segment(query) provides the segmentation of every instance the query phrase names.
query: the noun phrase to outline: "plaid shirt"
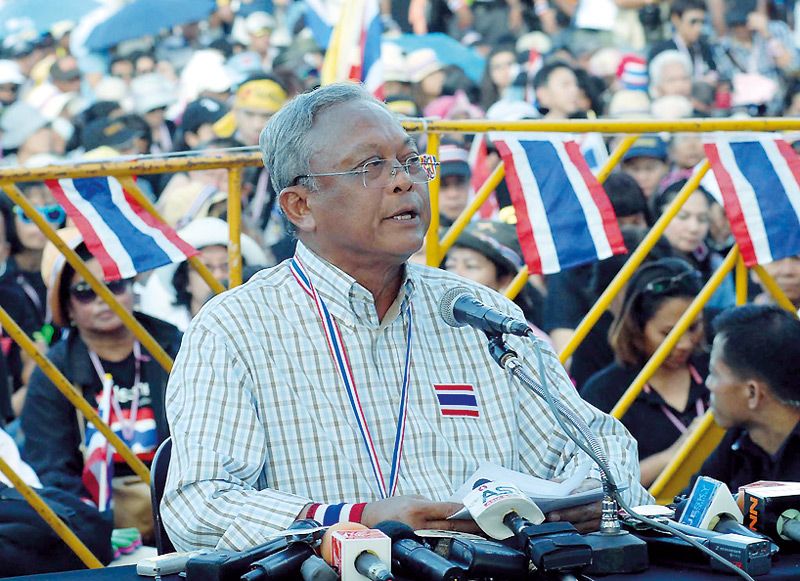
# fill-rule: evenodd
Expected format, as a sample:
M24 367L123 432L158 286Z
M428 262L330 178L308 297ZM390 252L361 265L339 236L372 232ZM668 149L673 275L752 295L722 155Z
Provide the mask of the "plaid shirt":
M167 388L168 417L174 442L170 469L162 508L170 537L180 551L204 546L240 550L262 542L270 533L287 527L307 503L369 502L381 496L340 376L334 365L313 300L299 287L286 262L258 274L248 283L209 302L196 317L185 336ZM397 495L420 494L433 500L445 500L484 460L544 478L567 477L589 460L560 430L544 402L510 380L488 355L485 336L474 329L447 327L438 312L439 299L448 288L469 286L482 301L523 318L513 303L482 287L439 269L409 265L398 298L380 322L370 293L342 271L316 256L300 243L296 254L340 328L365 415L385 476L390 473L406 347L405 301L411 301L414 332L407 420ZM651 499L639 484L637 445L620 423L581 400L552 350L544 346L549 380L565 401L594 428L631 503L645 503ZM446 417L440 412L434 384L468 384L475 387L480 417ZM508 341L524 361L536 362L532 343L513 338Z

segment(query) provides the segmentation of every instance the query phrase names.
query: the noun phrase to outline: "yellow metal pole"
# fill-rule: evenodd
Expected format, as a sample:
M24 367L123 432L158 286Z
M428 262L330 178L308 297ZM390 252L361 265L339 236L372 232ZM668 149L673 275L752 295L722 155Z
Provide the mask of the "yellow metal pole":
M233 288L242 284L241 232L241 209L242 205L241 194L241 168L233 167L228 170L228 199L227 203L229 232L230 241L228 250L229 258L229 288Z
M49 224L13 183L1 182L0 186L9 196L39 228L64 256L67 261L85 280L90 286L109 306L120 318L126 327L130 329L143 346L159 363L167 372L171 371L173 362L171 358L155 340L133 316L130 312L121 305L103 282L97 279L88 269L85 264L75 252L60 238Z
M436 177L429 184L429 193L431 212L431 217L429 227L425 239L425 244L426 264L435 267L441 262L439 244L438 233L440 224L439 203L439 196L441 180L441 171L436 171ZM439 133L431 133L427 135L427 153L434 156L438 159L440 139Z
M1 456L0 459L0 470L25 499L51 528L68 546L89 570L103 568L102 564L77 536L67 526L49 506L43 501L39 495L20 478Z
M34 360L42 371L62 394L98 429L113 447L125 460L131 468L144 482L149 483L150 477L150 472L142 462L99 416L95 410L83 396L50 360L39 351L35 344L24 332L4 309L0 306L0 324L8 333L11 338Z
M444 256L470 221L474 215L488 198L490 194L494 191L505 176L505 170L502 161L487 179L478 191L473 199L445 234L440 243L440 253L436 266L440 263Z
M139 203L142 208L162 223L167 223L155 207L137 186L135 181L129 176L117 178L126 191ZM223 286L215 279L210 271L205 265L196 255L188 259L189 263L210 287L214 293L218 294L225 291Z
M773 297L778 305L782 308L797 315L798 311L797 307L791 302L771 275L760 265L755 265L752 268L767 289Z
M629 135L622 140L611 154L607 161L598 173L596 177L600 183L604 183L607 178L625 154L632 146L638 138L638 135Z
M563 363L569 359L588 333L643 261L652 248L658 241L669 223L678 212L688 198L697 188L702 178L709 169L709 162L706 160L688 181L629 258L577 327L570 340L559 355L559 359Z
M740 255L736 263L735 276L735 287L736 305L739 306L746 304L747 300L748 282L748 272L742 257Z
M735 245L728 254L725 259L699 293L655 352L611 411L611 415L619 419L624 415L639 394L646 383L658 369L674 347L677 342L695 320L705 305L729 273L734 267L739 254L739 247Z

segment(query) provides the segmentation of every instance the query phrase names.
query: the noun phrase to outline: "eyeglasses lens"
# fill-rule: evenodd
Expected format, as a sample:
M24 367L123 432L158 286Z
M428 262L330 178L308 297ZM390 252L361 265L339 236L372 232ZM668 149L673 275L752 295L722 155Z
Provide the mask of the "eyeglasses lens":
M393 164L391 172L389 160L376 160L365 163L363 168L364 187L383 187L389 184L401 167L405 171L412 183L426 183L435 178L437 162L433 156L425 155L412 157L399 166Z
M97 295L87 282L81 282L70 287L70 294L80 303L87 304L93 302ZM129 289L131 281L127 279L108 282L105 284L114 295L122 295Z

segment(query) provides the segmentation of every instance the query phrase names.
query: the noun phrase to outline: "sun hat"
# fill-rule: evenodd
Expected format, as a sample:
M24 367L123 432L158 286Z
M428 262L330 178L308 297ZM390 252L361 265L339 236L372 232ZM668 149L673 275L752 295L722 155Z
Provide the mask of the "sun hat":
M65 326L69 324L64 315L60 297L60 292L65 265L67 264L66 259L52 242L48 241L43 250L41 264L41 272L42 278L47 288L47 300L52 314L54 326ZM71 249L75 250L83 241L82 235L76 227L70 226L56 231L57 236Z
M487 220L479 220L469 224L453 245L471 249L483 255L495 264L515 274L524 264L517 232L514 225L506 223Z

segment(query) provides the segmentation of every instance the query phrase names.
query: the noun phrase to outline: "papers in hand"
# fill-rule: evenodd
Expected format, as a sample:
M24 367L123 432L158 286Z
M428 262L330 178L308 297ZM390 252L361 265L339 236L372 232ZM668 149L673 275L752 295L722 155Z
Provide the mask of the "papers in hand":
M569 478L561 482L556 482L539 478L505 468L489 462L482 462L477 469L467 480L464 484L455 491L448 501L461 503L466 494L472 490L476 481L487 480L513 484L530 497L545 514L553 511L595 502L603 498L603 491L600 487L580 492L572 492L582 484L588 475L589 469L588 465L581 467ZM447 518L454 519L471 519L468 509L464 508Z

